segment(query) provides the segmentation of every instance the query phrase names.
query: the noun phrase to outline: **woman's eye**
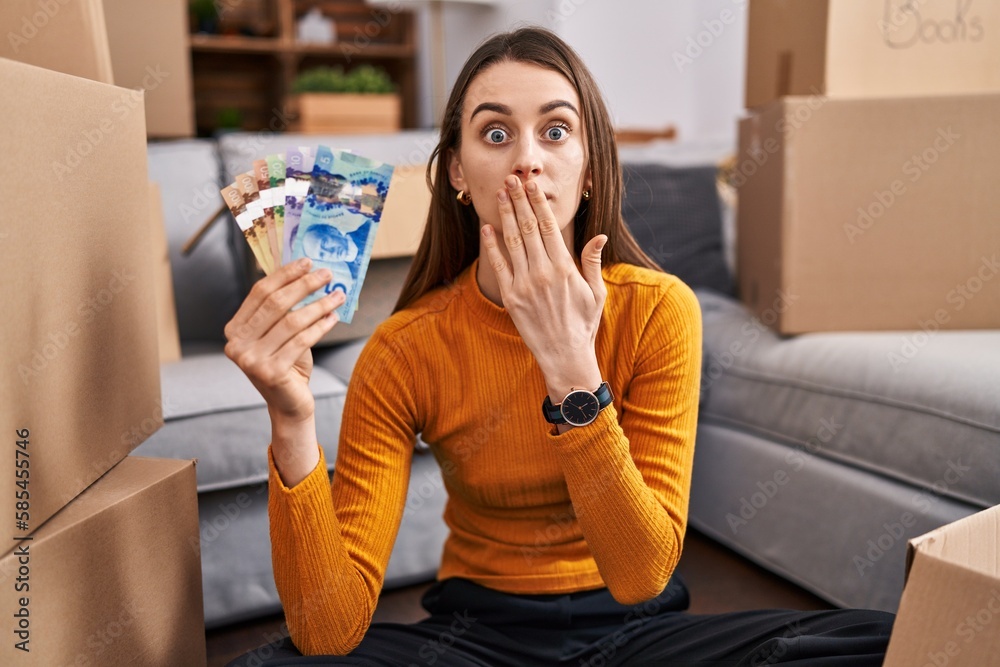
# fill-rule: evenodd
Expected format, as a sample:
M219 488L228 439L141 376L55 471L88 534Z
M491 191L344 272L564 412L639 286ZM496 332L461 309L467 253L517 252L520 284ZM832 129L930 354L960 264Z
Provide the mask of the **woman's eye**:
M555 141L559 141L565 138L567 132L565 128L558 126L549 129L546 134L549 140Z
M488 138L491 143L503 143L506 138L506 133L500 129L494 128L488 131Z

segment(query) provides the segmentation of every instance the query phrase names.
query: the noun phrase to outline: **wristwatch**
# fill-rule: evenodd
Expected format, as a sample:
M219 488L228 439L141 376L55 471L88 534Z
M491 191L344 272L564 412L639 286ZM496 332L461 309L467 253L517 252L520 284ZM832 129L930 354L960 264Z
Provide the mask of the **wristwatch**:
M572 426L584 426L594 421L600 411L612 403L613 397L610 387L605 380L594 392L582 389L574 389L568 393L560 404L554 406L547 395L544 400L542 408L545 419L552 424L568 424Z

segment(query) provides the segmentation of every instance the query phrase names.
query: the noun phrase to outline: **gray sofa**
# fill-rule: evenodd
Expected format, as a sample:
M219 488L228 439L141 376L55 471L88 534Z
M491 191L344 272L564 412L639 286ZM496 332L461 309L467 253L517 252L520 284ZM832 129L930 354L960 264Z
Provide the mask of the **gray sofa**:
M690 514L693 527L837 605L896 611L902 591L907 540L964 516L1000 503L1000 331L897 332L808 334L791 337L778 337L732 298L698 290L704 318L704 375ZM896 361L914 340L921 344L904 364Z
M839 605L895 610L901 592L906 539L1000 501L1000 332L936 333L907 365L894 373L885 355L899 347L906 333L832 334L779 338L753 319L733 296L732 210L720 205L711 167L729 151L727 145L663 144L621 149L626 169L626 217L636 236L655 260L696 288L703 309L705 332L703 387L690 516L691 525L772 570ZM248 252L227 213L189 257L178 249L217 205L219 183L257 158L289 145L327 143L398 164L422 164L435 143L433 133L408 132L390 137L305 137L246 134L149 145L150 178L161 185L184 359L162 367L164 427L136 450L137 455L199 458L197 468L206 626L213 627L281 610L271 571L267 511L266 464L269 424L263 400L237 367L224 356L222 330L249 288ZM446 531L441 517L446 496L436 462L418 440L407 505L386 575L386 589L434 579ZM332 472L346 385L365 337L315 350L316 365L311 385L317 401L317 432ZM387 314L391 303L364 303ZM729 353L735 341L743 343L738 354ZM407 260L391 274L398 281Z

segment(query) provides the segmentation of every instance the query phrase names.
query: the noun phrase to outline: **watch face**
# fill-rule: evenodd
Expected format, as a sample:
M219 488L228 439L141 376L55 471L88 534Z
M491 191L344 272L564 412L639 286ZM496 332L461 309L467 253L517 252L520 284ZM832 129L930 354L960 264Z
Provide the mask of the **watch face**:
M569 393L564 399L561 405L561 412L568 424L575 426L582 426L590 423L596 419L600 409L599 401L593 393L583 390L578 390Z

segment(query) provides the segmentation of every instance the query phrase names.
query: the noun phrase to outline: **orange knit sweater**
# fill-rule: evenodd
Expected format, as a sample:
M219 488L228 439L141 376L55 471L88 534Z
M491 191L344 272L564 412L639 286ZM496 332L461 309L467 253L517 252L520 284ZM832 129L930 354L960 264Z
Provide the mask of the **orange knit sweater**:
M419 432L439 463L448 497L444 519L450 529L437 578L463 577L497 590L514 593L560 593L605 587L622 604L636 604L662 592L679 559L686 524L701 370L701 315L694 293L675 276L621 263L602 268L608 294L596 341L598 364L616 399L593 423L557 435L540 410L547 389L541 372L505 309L486 299L475 280L478 259L449 285L437 288L380 324L362 350L349 383L332 483L324 456L308 477L290 489L282 482L268 447L270 475L269 515L274 575L292 641L303 654L346 654L359 644L370 624L406 501L415 437Z

